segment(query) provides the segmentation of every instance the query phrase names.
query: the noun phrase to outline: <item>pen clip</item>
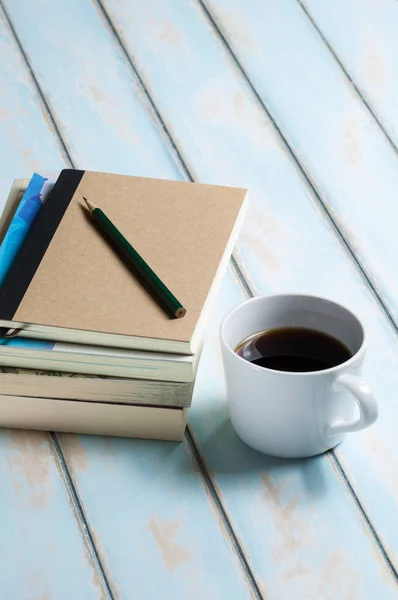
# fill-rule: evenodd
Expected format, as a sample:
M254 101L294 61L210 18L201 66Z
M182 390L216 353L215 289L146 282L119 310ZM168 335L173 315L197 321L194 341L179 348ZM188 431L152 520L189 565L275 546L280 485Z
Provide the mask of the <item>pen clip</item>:
M18 336L18 335L21 331L21 329L14 329L0 328L0 338L12 338Z

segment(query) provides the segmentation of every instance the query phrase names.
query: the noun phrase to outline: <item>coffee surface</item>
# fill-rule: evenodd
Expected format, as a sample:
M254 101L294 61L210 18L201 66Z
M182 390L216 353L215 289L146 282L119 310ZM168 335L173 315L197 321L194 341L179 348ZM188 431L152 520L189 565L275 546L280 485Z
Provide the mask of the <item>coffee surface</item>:
M306 372L319 371L331 368L346 362L352 355L349 349L337 339L325 333L310 329L295 327L288 327L263 331L251 336L242 342L236 350L237 354L252 363L273 370L295 372Z

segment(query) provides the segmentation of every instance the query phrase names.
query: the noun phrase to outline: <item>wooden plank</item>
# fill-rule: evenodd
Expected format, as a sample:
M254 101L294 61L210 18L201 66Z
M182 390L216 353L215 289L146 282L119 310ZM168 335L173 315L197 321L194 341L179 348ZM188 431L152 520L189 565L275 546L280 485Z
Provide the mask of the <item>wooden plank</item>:
M352 277L361 300L363 293L351 264L322 220L299 176L275 137L263 114L249 96L247 90L195 8L186 2L154 3L149 6L126 3L115 6L129 46L137 43L136 56L173 133L202 179L228 183L243 182L251 187L253 208L239 246L240 255L251 269L254 261L274 288L296 279L288 270L299 240L304 255L296 258L302 268L298 277L308 281L310 264L317 267L316 274L325 283L325 264L314 250L316 242L324 259L331 251L331 260L337 262L335 279ZM351 598L373 598L375 592L387 598L398 597L393 582L374 544L327 458L281 465L243 447L232 434L226 417L219 355L213 353L219 318L232 305L243 299L229 273L211 331L212 341L207 349L195 394L192 424L206 461L212 466L215 483L246 551L249 562L268 598L297 596L298 583L303 597L327 598L349 588ZM152 582L143 581L141 571L155 573L164 584L164 594L171 594L171 585L184 595L191 577L189 560L170 577L156 538L158 530L175 531L169 523L177 520L172 503L189 510L179 489L185 482L171 475L179 461L186 462L173 454L186 452L184 445L166 455L166 445L133 441L108 442L112 451L106 451L103 440L69 437L63 444L90 522L102 538L102 554L111 572L117 572L117 584L121 592L132 589L131 562L124 569L126 557L133 549L140 562L136 570L139 589L147 591ZM43 13L34 39L22 24L30 8L15 0L10 7L18 31L37 72L44 74L47 57L39 48L50 29L57 38L62 37L60 3ZM205 555L200 565L210 569L211 582L215 576L206 554L213 546L224 547L217 534L196 517L209 509L195 509L184 523ZM290 220L278 222L280 216L273 204L281 197L303 204L304 218L297 223L297 234ZM168 517L165 527L157 525L149 534L143 525L149 523L155 509L165 505L161 493L167 500ZM281 283L272 252L273 240L281 237L277 247L288 274ZM70 61L63 85L56 93L74 93L68 82L68 73L78 73L77 63ZM55 103L55 83L40 76L45 92L51 96L59 119L61 114ZM144 541L140 555L136 550L137 542L126 525L132 523ZM257 244L271 245L266 265L256 249ZM98 50L101 62L106 62L110 49L104 42ZM306 216L315 227L312 240L306 240ZM228 583L224 569L217 584L219 590ZM152 496L145 495L139 486L151 485ZM96 20L90 12L90 28L96 29ZM73 28L68 30L68 36L80 40ZM74 119L83 124L82 114L77 110ZM170 474L164 481L161 476L163 467ZM113 98L111 87L107 104L112 107ZM88 5L80 1L80 10L89 11ZM198 502L199 490L188 501ZM133 494L138 494L137 509L132 500ZM158 175L155 158L152 176ZM282 233L292 234L292 244ZM79 447L84 456L79 465ZM114 502L118 502L118 510L113 514ZM52 60L58 61L55 47ZM190 537L182 529L182 539ZM206 546L201 527L206 531Z
M81 600L106 598L106 594L96 565L85 541L85 535L70 503L70 498L63 483L61 470L54 454L54 449L48 435L34 432L8 431L1 429L0 434L0 494L1 516L0 557L3 572L0 581L0 598L54 598L68 600L72 597ZM48 118L37 99L32 83L0 12L0 148L1 152L0 171L0 213L13 179L17 175L30 175L34 169L56 169L62 166L63 158L58 144L53 135Z
M47 0L39 0L33 4L24 2L3 2L8 14L17 21L17 30L26 48L32 48L36 72L61 133L76 167L109 172L148 175L156 168L160 177L177 176L178 172L163 140L140 98L136 81L122 59L120 52L113 46L106 31L101 25L93 6L60 0L49 7ZM73 31L73 44L69 36L60 34L61 22L64 31ZM39 135L35 140L39 145Z
M28 176L36 170L44 167L51 170L61 168L63 163L62 153L52 131L52 126L41 104L37 102L37 98L33 89L31 79L26 70L16 46L12 40L3 14L0 9L0 54L3 58L0 62L0 136L2 151L0 166L0 215L14 178L22 176Z
M348 437L337 453L370 516L396 562L397 558L398 525L394 517L397 500L395 457L397 451L395 429L395 393L398 371L395 336L374 298L364 286L358 272L330 228L266 116L247 88L200 9L196 5L176 0L172 3L152 2L150 6L126 2L106 5L113 20L150 89L174 138L201 180L250 187L252 209L237 247L240 261L257 293L288 291L303 291L327 296L347 304L359 313L370 332L370 349L365 372L382 404L379 423L369 430ZM212 423L208 423L208 436L214 431ZM239 523L239 517L234 514L234 523Z
M396 68L398 56L398 40L396 35L398 23L398 4L393 0L336 0L332 2L325 0L300 0L300 2L318 27L345 70L352 79L391 138L398 147L398 87L396 83Z
M54 453L54 449L47 435L43 433L0 430L0 493L1 515L0 557L2 573L0 580L0 597L5 598L55 598L60 600L81 599L103 599L107 597L101 583L98 571L84 542L84 536L70 503Z
M394 316L398 318L398 278L395 261L398 250L398 239L395 225L398 219L398 205L395 192L398 182L398 159L396 153L356 93L348 80L296 0L282 0L276 3L253 0L249 14L244 0L210 0L208 4L262 99L283 131L291 146L342 232ZM355 21L355 26L360 31L360 22Z

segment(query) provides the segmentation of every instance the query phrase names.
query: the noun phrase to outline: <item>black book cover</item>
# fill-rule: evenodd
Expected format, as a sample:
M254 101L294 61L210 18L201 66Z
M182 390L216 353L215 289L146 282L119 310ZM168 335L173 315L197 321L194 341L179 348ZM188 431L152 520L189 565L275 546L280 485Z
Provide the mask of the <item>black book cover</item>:
M43 258L71 200L85 172L84 170L63 169L61 172L47 201L37 216L0 289L0 320L12 320ZM0 336L6 334L7 329L0 328Z

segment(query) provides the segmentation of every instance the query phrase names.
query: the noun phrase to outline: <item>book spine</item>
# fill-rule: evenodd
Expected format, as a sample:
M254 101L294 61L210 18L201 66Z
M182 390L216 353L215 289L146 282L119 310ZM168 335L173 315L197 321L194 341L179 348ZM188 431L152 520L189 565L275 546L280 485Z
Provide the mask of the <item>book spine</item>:
M187 419L187 409L117 405L111 404L12 396L0 395L0 427L86 434L179 441L183 440Z
M61 173L53 189L47 202L43 207L34 221L22 246L7 274L0 289L0 319L7 320L12 320L37 270L71 200L85 172L78 170L65 169ZM3 327L0 331L0 337L6 335L8 330Z

